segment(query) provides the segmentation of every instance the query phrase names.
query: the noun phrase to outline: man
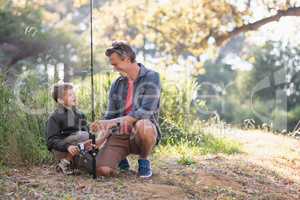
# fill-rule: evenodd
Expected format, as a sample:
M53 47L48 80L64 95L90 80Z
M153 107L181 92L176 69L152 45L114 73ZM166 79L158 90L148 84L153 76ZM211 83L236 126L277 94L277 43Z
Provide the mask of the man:
M109 104L108 109L103 120L96 121L91 124L91 130L95 132L97 131L106 132L112 127L121 124L121 129L122 135L111 135L105 144L101 149L99 153L99 160L97 164L97 174L104 176L111 176L115 174L117 166L122 170L129 170L129 164L126 157L130 154L139 154L138 166L139 164L138 172L139 176L146 178L152 176L152 172L150 162L148 158L153 148L160 141L160 131L158 123L158 118L160 103L160 96L161 88L159 74L152 70L145 68L141 63L137 63L135 53L131 47L124 42L114 42L111 47L107 49L105 54L109 58L112 65L121 75L111 86L109 97Z

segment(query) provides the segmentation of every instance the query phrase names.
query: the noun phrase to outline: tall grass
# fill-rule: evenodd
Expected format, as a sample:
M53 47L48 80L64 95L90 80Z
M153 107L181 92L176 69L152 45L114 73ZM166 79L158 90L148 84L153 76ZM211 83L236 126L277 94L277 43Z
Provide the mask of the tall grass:
M47 119L47 115L43 114L38 116L29 114L23 111L17 103L17 99L12 90L6 87L1 76L0 81L0 98L1 96L0 107L1 112L0 119L1 123L0 128L0 163L11 164L9 165L20 164L32 164L48 161L50 158L44 142L44 136L45 120ZM29 98L33 98L33 91L35 91L34 85L36 80L31 77L31 84L25 86L33 87L30 89L25 87L22 91L22 97L24 106L29 99ZM36 95L42 98L36 98L41 102L35 102L35 106L44 104L44 98L48 92L46 92Z

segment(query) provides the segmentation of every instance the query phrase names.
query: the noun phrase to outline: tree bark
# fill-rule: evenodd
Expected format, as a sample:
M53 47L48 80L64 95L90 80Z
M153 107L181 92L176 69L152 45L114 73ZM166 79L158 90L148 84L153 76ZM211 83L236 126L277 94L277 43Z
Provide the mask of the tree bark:
M64 62L64 79L63 77L64 82L70 82L71 76L71 70L69 64L66 62Z

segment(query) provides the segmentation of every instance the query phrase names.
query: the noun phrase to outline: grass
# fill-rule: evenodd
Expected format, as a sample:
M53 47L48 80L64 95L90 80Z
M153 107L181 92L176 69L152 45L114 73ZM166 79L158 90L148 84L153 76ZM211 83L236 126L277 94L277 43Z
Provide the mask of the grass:
M9 170L9 167L0 162L0 171L5 172Z
M196 164L196 163L193 159L192 157L188 156L182 155L180 159L177 160L178 165L179 164L184 165L190 166L188 165Z
M213 154L221 153L228 155L240 153L242 152L242 145L235 141L229 140L231 139L221 138L215 137L209 134L205 134L200 138L202 138L201 142L196 145L191 142L183 141L177 144L167 144L161 145L155 149L155 156L162 157L173 157L177 159L177 163L184 165L191 165L195 163L194 158L200 155Z
M229 139L223 138L215 137L209 134L205 134L203 137L203 145L201 149L202 153L205 154L210 154L223 153L228 155L232 154L241 153L241 144L235 141Z

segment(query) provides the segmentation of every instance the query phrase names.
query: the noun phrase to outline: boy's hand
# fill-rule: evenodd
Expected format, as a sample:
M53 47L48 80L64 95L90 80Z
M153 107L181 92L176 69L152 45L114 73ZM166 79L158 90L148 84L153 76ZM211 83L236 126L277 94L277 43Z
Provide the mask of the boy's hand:
M68 150L69 153L73 156L74 156L78 155L80 151L79 150L77 146L71 145L70 145L67 150Z

